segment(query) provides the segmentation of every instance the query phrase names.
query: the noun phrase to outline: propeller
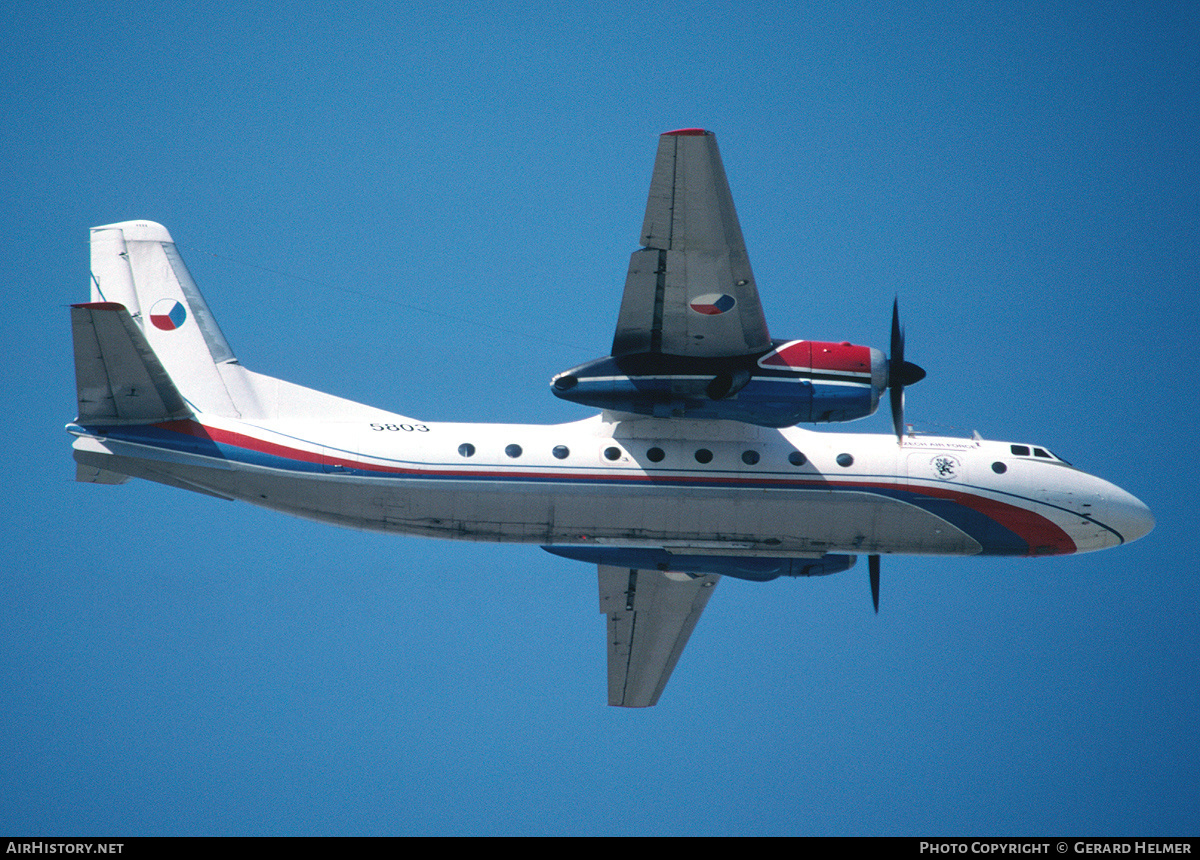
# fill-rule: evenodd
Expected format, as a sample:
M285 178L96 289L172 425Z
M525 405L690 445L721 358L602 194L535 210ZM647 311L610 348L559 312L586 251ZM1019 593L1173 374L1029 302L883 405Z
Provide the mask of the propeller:
M899 319L898 296L894 301L891 327L890 354L888 365L888 389L894 429L899 444L903 446L904 420L904 387L920 382L926 375L925 370L915 364L905 360L905 335ZM872 597L875 613L879 611L880 574L881 564L879 554L868 555L868 569Z
M868 563L870 583L875 612L877 615L879 611L880 569L880 556L876 554L868 555Z
M905 360L905 336L899 320L898 297L894 301L892 317L888 382L889 396L894 428L899 444L903 445L904 417L904 387L920 381L926 376L926 372L919 366ZM878 559L874 556L876 566L872 582L877 583Z

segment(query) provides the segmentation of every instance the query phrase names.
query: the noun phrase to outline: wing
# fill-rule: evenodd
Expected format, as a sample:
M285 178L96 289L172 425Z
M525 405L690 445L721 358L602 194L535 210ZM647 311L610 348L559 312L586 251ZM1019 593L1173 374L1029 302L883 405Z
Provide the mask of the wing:
M632 255L612 350L614 356L646 352L688 356L740 356L768 349L770 338L714 134L700 129L686 129L663 134L660 139L641 237L643 247Z
M690 574L627 568L601 564L599 568L600 610L607 615L609 704L628 707L649 707L657 702L720 576L710 574L694 576Z

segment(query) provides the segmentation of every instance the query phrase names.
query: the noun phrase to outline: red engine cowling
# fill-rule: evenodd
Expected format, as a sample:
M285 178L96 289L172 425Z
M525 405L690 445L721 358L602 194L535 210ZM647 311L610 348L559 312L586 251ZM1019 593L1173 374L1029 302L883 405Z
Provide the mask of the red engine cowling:
M822 422L851 420L873 414L877 408L880 396L888 384L888 361L880 350L846 342L799 341L786 342L760 358L757 365L766 372L763 379L811 385L812 402L809 421Z

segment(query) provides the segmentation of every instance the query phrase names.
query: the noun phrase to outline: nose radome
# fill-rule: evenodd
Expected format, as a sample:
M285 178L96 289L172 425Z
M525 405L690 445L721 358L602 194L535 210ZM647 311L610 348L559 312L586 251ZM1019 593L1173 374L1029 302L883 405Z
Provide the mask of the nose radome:
M1126 535L1127 541L1137 540L1152 531L1155 526L1155 519L1147 506L1135 497L1129 496L1132 503L1127 514L1129 532Z
M1155 519L1147 506L1132 494L1114 487L1107 500L1108 516L1111 527L1117 530L1126 543L1139 539L1149 533L1155 527Z

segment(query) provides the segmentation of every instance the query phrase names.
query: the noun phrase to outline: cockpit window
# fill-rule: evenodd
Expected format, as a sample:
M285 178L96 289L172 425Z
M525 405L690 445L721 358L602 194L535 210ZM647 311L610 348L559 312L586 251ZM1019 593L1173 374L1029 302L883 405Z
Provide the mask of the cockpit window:
M1011 452L1014 456L1027 457L1033 457L1060 462L1066 465L1070 465L1070 463L1054 454L1047 449L1040 447L1035 447L1024 445L1012 444L1010 447Z

